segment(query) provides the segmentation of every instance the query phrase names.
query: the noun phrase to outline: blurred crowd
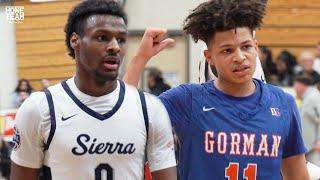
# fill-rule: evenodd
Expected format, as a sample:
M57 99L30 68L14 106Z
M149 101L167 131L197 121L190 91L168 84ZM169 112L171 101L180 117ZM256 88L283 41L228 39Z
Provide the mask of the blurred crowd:
M20 79L17 83L16 87L10 96L11 96L11 108L15 109L19 108L22 103L35 91L33 87L31 85L29 80L25 79ZM0 131L0 179L9 179L10 173L10 167L11 163L10 159L11 149L10 142L5 141ZM48 79L41 79L40 83L42 88L42 90L50 86L50 83Z
M268 47L264 46L260 46L260 58L267 82L279 86L293 86L293 84L295 77L303 75L311 77L315 85L320 79L320 42L316 45L316 54L314 54L310 51L304 51L297 57L293 55L290 51L284 50L274 59L271 51Z

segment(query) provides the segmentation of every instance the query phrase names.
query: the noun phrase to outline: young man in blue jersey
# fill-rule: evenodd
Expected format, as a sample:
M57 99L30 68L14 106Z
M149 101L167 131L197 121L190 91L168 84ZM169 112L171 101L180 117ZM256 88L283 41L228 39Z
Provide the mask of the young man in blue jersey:
M252 32L261 26L262 21L265 11L266 1L250 0L231 0L227 1L217 0L212 0L203 3L193 10L186 19L183 28L186 33L191 35L195 41L203 40L209 48L203 52L209 64L216 67L218 79L202 84L184 84L163 93L160 98L169 113L172 124L181 142L181 148L179 166L180 179L201 180L215 179L220 180L226 179L231 180L245 179L250 180L274 180L283 178L290 180L308 180L309 176L306 167L306 162L304 154L306 150L302 138L300 117L293 97L277 88L252 78L256 65L256 58L258 54L257 42ZM130 83L136 85L141 71L150 58L164 48L170 39L165 39L165 30L159 29L148 29L144 35L140 49L128 68L125 80Z

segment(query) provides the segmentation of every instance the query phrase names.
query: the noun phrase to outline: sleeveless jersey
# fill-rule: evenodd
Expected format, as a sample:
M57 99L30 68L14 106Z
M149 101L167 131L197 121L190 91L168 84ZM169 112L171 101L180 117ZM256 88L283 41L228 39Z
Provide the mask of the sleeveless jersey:
M37 169L43 167L43 176L47 179L75 179L79 180L98 179L116 180L132 179L143 180L145 159L148 158L151 172L168 168L176 165L174 153L172 131L167 112L159 99L147 93L142 93L132 86L127 85L119 80L117 84L117 88L112 92L99 97L93 97L85 94L78 90L74 82L74 78L48 88L45 92L35 92L25 101L17 112L15 132L13 140L14 148L11 155L11 161L20 166Z

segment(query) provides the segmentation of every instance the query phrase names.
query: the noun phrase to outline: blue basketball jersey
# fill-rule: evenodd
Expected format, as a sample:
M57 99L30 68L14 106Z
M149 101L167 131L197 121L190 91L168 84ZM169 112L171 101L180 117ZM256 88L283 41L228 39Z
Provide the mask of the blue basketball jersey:
M160 98L166 107L172 123L181 143L181 148L179 160L179 170L180 178L184 180L188 179L192 180L196 179L207 180L217 179L218 180L240 180L244 179L251 180L274 180L281 179L280 171L282 159L307 152L306 151L302 138L300 117L293 97L276 87L269 85L255 79L256 89L255 93L247 97L236 98L224 94L214 87L214 81L210 81L201 85L197 84L185 84L163 93Z

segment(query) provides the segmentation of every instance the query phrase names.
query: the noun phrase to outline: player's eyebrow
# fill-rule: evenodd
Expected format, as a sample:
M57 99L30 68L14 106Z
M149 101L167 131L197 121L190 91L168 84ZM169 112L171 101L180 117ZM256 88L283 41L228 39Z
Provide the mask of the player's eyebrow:
M230 44L225 43L225 44L220 45L219 48L224 48L231 47L234 45ZM251 42L251 40L247 40L243 42L241 42L241 45L246 44Z
M251 40L247 40L241 43L242 44L246 44L251 42Z
M103 29L98 29L94 32L97 33L115 33L121 35L128 35L128 31L127 30L123 30L121 29L116 31Z
M220 48L224 48L233 46L230 44L223 44L218 47Z

